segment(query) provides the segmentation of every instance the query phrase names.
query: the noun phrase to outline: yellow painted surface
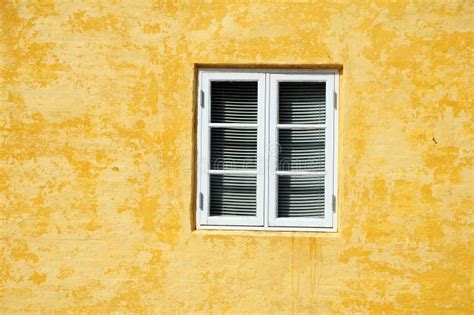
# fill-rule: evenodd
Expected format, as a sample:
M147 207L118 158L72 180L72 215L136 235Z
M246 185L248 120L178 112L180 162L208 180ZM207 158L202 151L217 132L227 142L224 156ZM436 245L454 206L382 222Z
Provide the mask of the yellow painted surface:
M473 313L472 279L473 139L473 72L474 4L471 0L382 1L250 2L109 1L2 1L0 5L0 101L0 206L1 212L0 313L108 312L179 313L188 312L211 313L266 312L271 313L438 312ZM341 65L339 232L331 235L311 234L194 231L194 65L210 64Z

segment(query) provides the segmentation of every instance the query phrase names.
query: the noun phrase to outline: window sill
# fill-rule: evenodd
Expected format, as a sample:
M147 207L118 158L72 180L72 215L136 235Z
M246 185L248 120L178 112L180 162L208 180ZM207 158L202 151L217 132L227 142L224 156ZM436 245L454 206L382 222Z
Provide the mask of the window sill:
M340 232L335 229L327 229L315 231L292 231L270 230L250 230L252 229L244 230L239 227L229 227L226 229L219 228L205 227L207 228L195 229L192 232L193 235L209 237L218 236L227 236L262 237L276 237L319 238L338 238Z

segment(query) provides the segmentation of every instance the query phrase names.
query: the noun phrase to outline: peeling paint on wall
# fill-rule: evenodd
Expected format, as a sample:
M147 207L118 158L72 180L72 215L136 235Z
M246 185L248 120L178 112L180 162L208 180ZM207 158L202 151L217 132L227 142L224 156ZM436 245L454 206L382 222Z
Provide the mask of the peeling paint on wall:
M329 313L374 312L473 312L472 306L473 150L473 60L474 6L472 1L306 1L299 3L261 1L249 3L230 2L112 1L6 1L1 2L0 82L1 116L0 206L1 212L0 309L1 313L42 312L207 312ZM342 65L340 121L340 230L336 235L244 232L193 232L194 72L194 64Z

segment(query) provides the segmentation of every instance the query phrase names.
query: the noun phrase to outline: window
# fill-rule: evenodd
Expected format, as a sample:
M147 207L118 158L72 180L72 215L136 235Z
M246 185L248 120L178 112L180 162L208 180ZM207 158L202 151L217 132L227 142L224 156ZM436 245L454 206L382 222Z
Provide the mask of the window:
M336 205L337 179L336 173L337 159L337 102L338 72L334 70L292 70L200 69L199 74L198 120L197 199L196 219L198 229L278 230L285 231L336 231L337 226Z

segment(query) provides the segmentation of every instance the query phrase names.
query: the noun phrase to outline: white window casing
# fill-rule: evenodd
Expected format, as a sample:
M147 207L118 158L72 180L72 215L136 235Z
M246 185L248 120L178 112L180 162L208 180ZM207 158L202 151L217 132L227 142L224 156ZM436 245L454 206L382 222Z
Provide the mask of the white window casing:
M211 73L205 72L200 75L201 89L203 93L202 100L205 106L200 106L200 111L199 124L201 136L200 150L200 162L198 166L200 169L198 174L200 190L202 194L202 209L198 209L201 213L199 224L204 225L254 226L263 226L264 192L264 151L265 131L264 127L265 115L264 111L265 97L265 75L258 73L234 73L230 76L226 73ZM256 82L258 87L257 100L257 123L217 123L211 122L211 82L221 82L219 81L242 82ZM210 206L211 202L210 179L212 175L251 175L256 177L256 217L234 216L212 216ZM226 170L221 170L211 169L210 145L211 132L226 128L232 128L244 131L249 130L255 130L257 137L256 169L246 169L240 170L236 169Z
M294 227L332 227L332 198L333 194L332 171L334 165L333 156L333 118L334 112L333 108L334 76L314 74L270 74L270 91L269 144L278 144L278 150L269 156L269 200L268 204L269 214L269 226ZM324 91L325 95L325 118L323 123L303 124L294 123L286 124L279 124L279 110L280 106L279 93L279 84L284 84L290 82L298 84L310 82L319 83L325 87ZM323 218L315 217L278 217L278 213L280 208L278 203L279 197L279 180L299 180L302 182L312 180L315 182L322 177L324 178L324 214ZM279 170L278 164L279 164L278 158L284 149L278 138L279 134L289 132L306 132L309 134L316 134L320 130L325 132L325 156L323 169L315 170L307 170L313 165L307 165L303 161L296 170ZM301 196L307 200L297 200L299 206L303 209L304 201L308 205L315 204L306 198L313 194L308 194ZM310 182L305 190L310 191ZM304 149L311 149L308 144Z
M337 232L337 114L338 70L224 69L200 69L198 77L197 184L196 221L198 229L263 230L274 231L312 231Z

